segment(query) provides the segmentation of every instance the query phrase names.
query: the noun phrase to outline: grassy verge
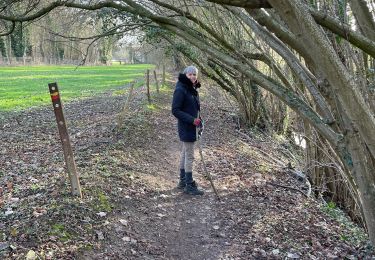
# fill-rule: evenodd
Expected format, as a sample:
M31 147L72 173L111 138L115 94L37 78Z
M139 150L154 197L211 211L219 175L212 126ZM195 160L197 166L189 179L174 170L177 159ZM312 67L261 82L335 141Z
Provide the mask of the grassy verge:
M154 67L153 65L145 64L138 64L136 65L93 66L79 67L76 71L74 66L39 66L17 67L0 67L0 111L21 110L33 106L37 106L46 105L50 103L48 87L48 83L57 82L64 102L78 98L82 98L94 95L127 84L135 79L143 76L146 69Z

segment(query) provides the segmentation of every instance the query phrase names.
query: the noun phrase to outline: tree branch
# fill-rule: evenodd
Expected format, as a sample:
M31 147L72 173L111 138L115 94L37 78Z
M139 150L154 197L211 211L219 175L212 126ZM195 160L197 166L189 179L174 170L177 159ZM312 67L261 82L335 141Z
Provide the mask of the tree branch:
M206 0L209 2L225 5L234 6L252 9L267 8L272 8L272 7L268 2L267 0Z
M6 36L12 34L15 28L16 23L13 21L12 22L11 28L7 31L3 32L5 33L0 33L0 37L2 36Z
M361 34L351 29L349 25L344 24L338 20L313 8L309 8L310 13L318 24L328 29L334 33L340 36L352 44L368 54L375 58L375 41L373 41ZM374 33L372 31L372 36Z

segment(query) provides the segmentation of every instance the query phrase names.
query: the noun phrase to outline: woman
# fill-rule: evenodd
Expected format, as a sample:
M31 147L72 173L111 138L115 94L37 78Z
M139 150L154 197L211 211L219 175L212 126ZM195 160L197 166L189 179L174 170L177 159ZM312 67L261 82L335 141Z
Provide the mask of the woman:
M204 192L198 189L197 185L192 176L192 170L194 158L194 145L197 140L197 133L196 129L201 126L201 120L199 115L200 109L199 96L197 90L200 86L200 84L197 80L198 70L195 66L188 66L178 78L178 81L174 92L172 106L172 113L178 120L178 129L179 137L182 143L182 148L180 162L180 181L178 185L178 189L184 189L185 193L193 195L203 195Z

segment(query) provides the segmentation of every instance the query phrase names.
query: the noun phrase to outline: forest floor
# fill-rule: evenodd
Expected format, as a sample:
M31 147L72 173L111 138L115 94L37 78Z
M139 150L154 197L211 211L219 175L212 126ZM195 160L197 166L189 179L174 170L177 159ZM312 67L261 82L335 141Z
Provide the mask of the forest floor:
M117 117L127 97L127 91L111 92L88 99L67 103L64 107L83 193L83 199L71 198L68 179L64 169L64 161L53 112L50 107L30 109L22 112L9 112L0 114L0 259L88 259L331 259L375 259L375 254L363 230L355 225L338 209L317 199L305 197L305 184L296 179L283 168L294 156L295 145L281 138L275 139L260 133L239 131L227 100L214 88L203 89L201 97L203 116L206 121L203 143L203 152L208 170L212 175L221 199L217 200L208 181L203 175L203 167L197 150L193 176L206 193L202 196L189 196L176 189L178 178L179 142L176 129L176 121L169 111L173 89L163 88L159 95L153 95L153 105L148 105L144 87L135 91L121 128L116 128ZM292 187L300 191L282 187L276 185Z

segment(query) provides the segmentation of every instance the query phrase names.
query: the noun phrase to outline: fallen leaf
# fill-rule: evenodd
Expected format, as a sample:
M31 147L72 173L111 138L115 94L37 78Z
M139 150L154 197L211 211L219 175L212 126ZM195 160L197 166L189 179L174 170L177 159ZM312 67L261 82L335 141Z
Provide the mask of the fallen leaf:
M100 212L95 214L101 217L104 217L108 214L104 212Z
M7 211L5 211L4 215L7 216L12 214L15 212L10 208L8 208Z
M119 221L122 225L127 226L128 225L128 221L123 219L120 219Z
M38 217L43 215L47 213L47 210L46 210L42 208L36 208L33 213L34 218L35 217Z
M10 198L10 201L14 203L18 202L20 199L15 197L13 198L14 197Z
M26 260L33 260L37 259L37 257L36 253L32 250L31 250L27 253L26 258Z
M294 253L288 253L287 256L289 258L295 259L299 259L300 257L298 254Z
M122 240L126 242L130 242L131 240L131 238L127 236L125 237L123 237Z
M8 181L7 184L7 188L9 192L12 192L13 188L13 183Z
M96 233L98 240L104 240L104 236L103 232L99 231L96 231Z
M12 227L10 230L11 237L12 236L14 237L17 236L18 232L16 228Z

